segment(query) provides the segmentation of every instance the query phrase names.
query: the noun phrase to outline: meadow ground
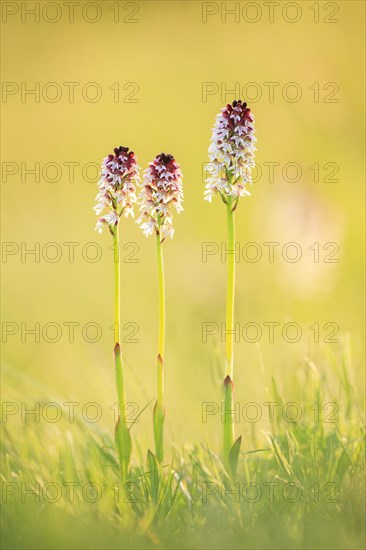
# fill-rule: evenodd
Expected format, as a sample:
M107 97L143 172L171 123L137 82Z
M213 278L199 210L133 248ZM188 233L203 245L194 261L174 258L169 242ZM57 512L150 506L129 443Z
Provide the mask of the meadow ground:
M2 456L2 548L282 548L363 548L365 543L364 518L364 448L363 393L355 382L346 350L339 350L319 366L309 360L302 362L284 386L274 378L268 381L267 403L277 403L268 422L249 423L236 479L230 478L222 465L219 447L190 441L179 447L168 441L166 462L161 470L151 454L146 456L140 448L134 457L129 479L123 482L120 477L112 433L93 422L87 422L79 412L70 423L70 411L59 401L39 393L40 418L28 413L19 399L19 414L7 404L7 420L3 425ZM10 371L9 375L18 391L25 382L19 372ZM252 419L258 414L258 410L245 410ZM217 432L221 430L220 415L215 418ZM148 408L140 414L150 416L152 410ZM62 409L62 418L54 421Z

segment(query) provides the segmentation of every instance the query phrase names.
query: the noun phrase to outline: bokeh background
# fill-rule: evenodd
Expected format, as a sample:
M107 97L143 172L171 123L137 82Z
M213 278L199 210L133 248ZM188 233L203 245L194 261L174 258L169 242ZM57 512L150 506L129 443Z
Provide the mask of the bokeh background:
M114 422L109 406L115 402L113 356L113 265L110 235L94 233L96 218L93 209L98 177L95 167L115 146L124 145L136 151L142 169L160 151L174 153L184 172L185 211L174 217L175 237L164 245L167 295L166 398L168 441L178 444L205 440L218 449L220 434L216 422L201 422L201 402L218 400L224 368L224 347L219 334L202 342L203 322L222 323L225 312L226 266L217 253L202 262L202 247L204 242L224 243L226 236L224 205L218 199L211 205L203 201L204 167L214 118L224 104L236 98L235 82L252 97L247 99L255 115L258 144L257 160L263 172L252 187L252 196L242 200L236 213L238 243L257 242L264 254L258 262L239 261L237 267L236 320L242 326L251 321L260 324L264 332L258 343L238 342L235 347L236 398L241 403L266 401L266 389L272 376L285 385L308 359L330 368L347 341L353 367L353 384L362 387L364 267L363 259L364 157L364 3L356 1L325 3L296 2L302 12L298 22L289 22L297 14L282 1L270 23L267 7L260 1L243 13L247 2L241 2L239 20L222 12L221 3L190 1L101 2L86 9L87 18L101 17L94 24L81 16L86 3L78 1L72 23L64 3L60 2L61 19L53 23L22 14L20 3L8 3L2 35L2 79L6 83L2 106L2 241L16 247L41 248L39 263L30 254L23 261L20 251L2 258L3 285L2 322L18 323L20 331L3 342L3 399L33 402L42 399L81 403L98 402L103 409L101 424L112 433ZM147 238L130 218L121 224L122 243L135 243L126 248L122 268L122 320L138 324L137 342L124 344L127 398L141 409L155 397L157 329L157 282L155 241ZM60 341L52 343L29 336L22 343L20 324L44 326L53 321L63 328ZM271 344L263 322L298 322L302 327L302 337L298 343L285 342L279 331ZM134 427L135 447L152 446L151 403ZM297 264L282 260L282 246L295 241L302 249L302 258ZM96 343L83 340L81 328L88 323L99 323L103 333ZM80 90L90 82L97 83L103 95L96 103L85 100ZM45 83L56 82L62 91L59 101L49 102L41 95ZM57 243L63 253L57 262L46 261L42 254L45 244ZM96 243L103 255L97 262L87 261L81 252L87 243ZM292 81L301 89L300 101L292 102L283 98L283 88ZM337 323L339 343L324 343L324 323ZM292 183L282 170L289 161L301 165L301 179ZM339 247L336 263L325 263L323 245L334 241ZM29 89L40 83L39 102L31 94L21 98L21 83ZM267 241L279 242L273 263L268 261ZM40 180L23 172L40 162ZM316 343L309 327L316 322L320 325L320 343ZM74 102L69 102L66 82L76 82ZM59 17L53 2L46 10L46 20ZM74 343L69 341L67 323L76 322ZM50 167L45 179L41 171L47 163L58 163L61 173ZM320 261L316 263L310 245L320 243ZM71 263L66 243L79 243ZM272 182L264 163L277 162ZM64 163L77 163L73 182ZM269 97L267 82L277 82L274 98ZM319 181L314 181L314 162L320 166ZM204 96L205 83L211 83L212 95ZM214 12L203 22L204 9ZM251 426L241 425L238 431L244 434ZM119 102L110 87L120 90ZM86 251L92 259L95 247ZM313 100L318 85L319 99Z

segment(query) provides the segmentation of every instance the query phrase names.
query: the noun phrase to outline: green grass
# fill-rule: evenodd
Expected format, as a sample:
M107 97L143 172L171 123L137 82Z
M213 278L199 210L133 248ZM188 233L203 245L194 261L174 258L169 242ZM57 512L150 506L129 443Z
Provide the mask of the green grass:
M72 424L65 418L56 424L30 421L22 423L11 417L3 424L2 455L3 508L2 513L2 548L334 548L364 548L364 428L361 397L352 382L352 370L343 355L338 360L324 359L322 368L309 361L296 368L290 377L281 383L273 379L270 384L269 401L296 401L309 412L296 424L285 422L279 412L270 427L254 423L244 448L250 450L240 453L236 482L242 492L250 482L249 498L254 500L254 489L261 488L262 494L256 503L240 498L238 503L233 494L222 495L223 488L235 488L222 463L219 449L192 442L181 448L170 447L167 437L166 461L161 471L153 455L140 450L132 432L134 443L130 480L124 485L120 480L113 435L96 424L88 424L77 416ZM340 406L334 423L314 422L314 414L308 409L313 402L335 402ZM21 496L21 482L28 489L36 488L39 494L48 483L57 483L61 490L61 497L52 504L41 495L38 503L31 494ZM97 502L87 502L96 495L92 490L83 496L81 489L91 483L99 484L101 496ZM73 503L68 493L65 483L76 482ZM295 495L295 485L302 492L298 502L289 502ZM18 493L5 497L5 489L18 487ZM11 377L14 389L20 374L13 371ZM269 483L273 483L273 500L269 495ZM49 486L49 499L55 494L54 487ZM217 415L217 430L221 433L220 419ZM43 394L44 402L55 401ZM142 412L150 416L151 410Z

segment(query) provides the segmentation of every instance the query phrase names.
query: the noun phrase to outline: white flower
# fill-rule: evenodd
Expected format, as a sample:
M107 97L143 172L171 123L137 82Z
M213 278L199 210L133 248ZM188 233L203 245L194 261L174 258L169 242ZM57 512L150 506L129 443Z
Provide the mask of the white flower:
M99 218L96 224L95 230L96 230L100 233L102 233L103 225L104 222L100 219Z
M113 211L109 214L104 215L103 218L104 222L111 226L117 225L119 220L119 217L117 213Z
M143 234L147 237L152 234L155 228L155 222L154 220L150 220L143 223L141 223L141 229L143 230Z

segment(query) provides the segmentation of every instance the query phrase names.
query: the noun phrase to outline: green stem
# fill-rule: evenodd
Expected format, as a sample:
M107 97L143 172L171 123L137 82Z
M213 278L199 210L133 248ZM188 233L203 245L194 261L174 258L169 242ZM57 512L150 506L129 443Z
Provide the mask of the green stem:
M118 226L115 229L115 233L113 236L114 260L114 332L115 346L120 344L120 258ZM125 392L124 387L123 364L122 355L120 352L120 359L118 369L116 364L116 372L117 392L120 408L120 414L123 413L125 406Z
M160 235L158 232L156 236L157 242L158 283L159 293L159 322L158 345L157 368L157 401L154 410L154 434L156 454L158 460L162 463L164 454L164 435L163 430L165 413L163 401L164 387L164 375L163 371L164 363L165 333L165 292L164 269L162 244Z
M234 331L234 309L235 287L235 222L234 217L235 203L233 204L232 197L228 197L227 206L227 283L226 306L226 371L223 389L223 402L224 406L223 419L223 446L224 462L230 471L230 458L234 443L235 438L234 425L234 414L233 410L234 406L233 379L233 353Z
M119 239L118 226L117 226L113 235L113 241L114 263L114 328L115 344L120 342L120 260Z
M234 308L235 286L235 224L232 200L229 199L227 205L227 283L226 306L226 376L228 375L233 381L233 353L234 331Z
M121 468L122 478L126 479L128 473L131 451L131 436L124 419L126 401L125 396L123 362L120 341L120 258L118 225L114 228L113 239L114 261L114 338L115 342L114 349L117 395L119 407L119 418L116 427L115 437Z
M163 406L163 385L164 383L163 376L164 348L165 348L165 292L164 269L163 254L162 245L159 234L157 234L157 251L158 273L159 299L159 324L158 347L158 403Z

